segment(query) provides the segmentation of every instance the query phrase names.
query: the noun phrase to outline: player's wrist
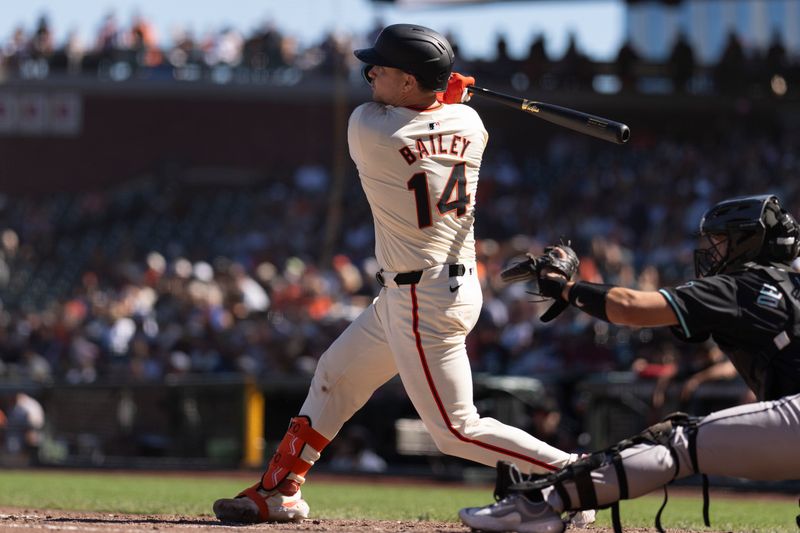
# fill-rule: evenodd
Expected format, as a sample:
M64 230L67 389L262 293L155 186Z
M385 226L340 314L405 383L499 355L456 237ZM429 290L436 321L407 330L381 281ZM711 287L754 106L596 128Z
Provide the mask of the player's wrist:
M606 310L606 301L608 293L613 285L598 284L581 281L572 285L567 292L567 299L571 305L590 315L605 321L609 321Z

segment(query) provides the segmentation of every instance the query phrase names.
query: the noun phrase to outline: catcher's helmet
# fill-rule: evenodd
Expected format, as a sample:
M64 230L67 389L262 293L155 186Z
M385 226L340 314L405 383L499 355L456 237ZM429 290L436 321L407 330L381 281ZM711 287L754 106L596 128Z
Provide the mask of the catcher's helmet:
M777 197L773 195L758 195L731 199L720 202L707 211L701 220L700 227L700 237L706 239L705 246L695 250L695 272L698 277L719 274L741 269L749 262L768 264L773 262L786 263L792 261L800 251L800 227L792 215L782 208ZM727 244L722 251L722 241Z
M439 92L445 91L454 61L454 54L451 46L447 39L434 30L422 26L409 24L395 24L384 28L378 36L373 47L354 51L354 55L366 64L363 71L365 78L370 67L374 65L393 67L414 75L423 87Z

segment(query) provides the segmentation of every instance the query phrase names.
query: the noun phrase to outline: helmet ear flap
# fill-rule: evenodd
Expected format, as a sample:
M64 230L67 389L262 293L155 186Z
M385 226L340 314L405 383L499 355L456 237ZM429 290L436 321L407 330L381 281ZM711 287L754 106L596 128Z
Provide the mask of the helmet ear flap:
M784 247L787 255L786 260L792 261L800 252L800 227L797 222L791 214L782 209L778 221L782 228L782 235L777 240L778 245Z
M800 227L797 222L791 214L777 204L772 208L775 211L773 216L765 217L771 222L766 229L765 247L764 250L767 259L778 261L791 261L797 256L800 251Z

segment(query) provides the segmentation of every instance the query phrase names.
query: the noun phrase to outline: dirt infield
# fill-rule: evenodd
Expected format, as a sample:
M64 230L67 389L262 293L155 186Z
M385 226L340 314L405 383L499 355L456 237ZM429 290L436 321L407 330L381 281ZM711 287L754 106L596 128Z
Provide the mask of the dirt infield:
M222 532L255 530L273 533L311 531L343 532L348 531L405 532L411 533L416 532L461 533L469 530L463 526L455 523L439 522L351 520L326 520L312 519L290 524L228 525L222 524L212 517L153 515L133 515L13 509L0 509L0 532L10 532L22 530L29 531L68 531L108 533L128 531L157 531L161 532L200 531Z
M209 516L151 515L131 515L112 513L98 513L0 508L0 533L20 533L20 530L49 533L56 531L87 533L113 533L150 531L167 532L203 532L224 533L250 531L261 531L271 533L324 532L342 533L347 532L410 533L469 533L470 529L460 524L451 522L367 520L309 519L298 523L280 524L236 525L224 524ZM611 528L592 527L584 529L569 528L568 533L613 533ZM627 533L655 533L655 529L625 527ZM674 533L692 533L691 531L669 529ZM703 533L715 533L704 528Z
M321 532L362 532L367 531L393 533L415 533L419 532L442 533L465 533L470 530L462 525L450 522L365 520L334 520L312 519L290 524L226 525L209 516L151 515L130 515L111 513L95 513L5 508L0 508L0 532L38 531L43 532L61 531L95 533L111 533L151 531L166 532L210 532L219 533L237 531L263 531L271 533ZM569 533L608 533L612 530L603 528L582 529L571 529ZM630 528L625 531L649 531Z

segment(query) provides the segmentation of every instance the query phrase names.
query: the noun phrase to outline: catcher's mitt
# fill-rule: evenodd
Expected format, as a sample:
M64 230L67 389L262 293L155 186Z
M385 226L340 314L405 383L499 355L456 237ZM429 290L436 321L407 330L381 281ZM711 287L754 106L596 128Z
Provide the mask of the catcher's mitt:
M579 265L579 259L568 243L545 247L543 255L536 256L526 253L528 259L505 270L500 274L503 281L512 282L536 280L541 282L547 272L555 272L561 274L568 282L574 277ZM543 296L552 297L557 297L557 294L553 295L542 293Z
M501 278L503 281L508 283L524 281L525 282L536 279L538 280L540 258L528 253L527 255L526 253L527 259L510 267L501 273Z
M501 277L504 281L511 282L537 280L539 290L533 294L555 299L554 303L541 318L543 322L548 322L560 314L569 304L561 298L561 293L565 284L573 278L577 271L579 264L579 259L568 243L545 247L543 254L538 256L527 254L528 259L509 268L501 273Z

